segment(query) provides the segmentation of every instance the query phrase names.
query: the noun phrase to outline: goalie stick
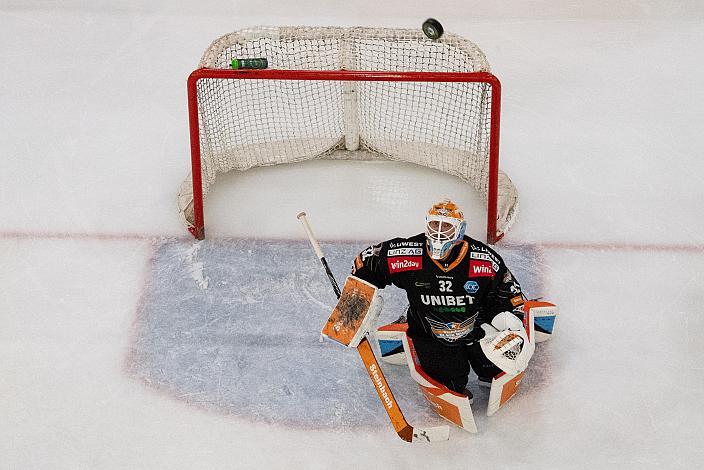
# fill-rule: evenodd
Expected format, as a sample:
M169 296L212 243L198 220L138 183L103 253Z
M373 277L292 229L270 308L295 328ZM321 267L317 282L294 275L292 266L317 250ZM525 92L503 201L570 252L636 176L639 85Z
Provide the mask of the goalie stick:
M425 428L419 428L410 425L405 418L378 363L365 331L365 335L361 340L357 349L383 406L398 436L405 441L410 442L424 441L429 442L449 440L449 426L445 425ZM341 297L341 291L330 269L319 245L306 218L305 211L296 215L303 225L305 231L314 250L325 270L337 297Z
M314 235L306 217L306 212L301 212L296 216L301 222L315 253L325 270L329 280L337 297L340 298L341 294L340 288L331 271L325 258L321 248L317 240Z

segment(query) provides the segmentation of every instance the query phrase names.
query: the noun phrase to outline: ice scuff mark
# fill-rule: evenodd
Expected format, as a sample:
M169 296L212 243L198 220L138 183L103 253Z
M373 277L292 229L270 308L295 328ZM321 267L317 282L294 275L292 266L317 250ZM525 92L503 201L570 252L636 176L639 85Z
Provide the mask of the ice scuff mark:
M185 261L188 263L188 267L191 278L194 280L200 289L205 290L208 288L209 278L204 275L203 268L204 263L201 261L197 261L198 257L198 253L200 250L202 245L202 241L198 241L193 243L186 253Z
M311 293L305 285L301 285L301 290L310 302L317 305L323 310L327 312L332 312L332 307L316 299ZM324 342L324 335L321 333L318 339L319 344L320 343Z
M314 297L309 290L304 284L300 286L301 291L310 302L316 305L325 311L332 312L333 307L320 301Z

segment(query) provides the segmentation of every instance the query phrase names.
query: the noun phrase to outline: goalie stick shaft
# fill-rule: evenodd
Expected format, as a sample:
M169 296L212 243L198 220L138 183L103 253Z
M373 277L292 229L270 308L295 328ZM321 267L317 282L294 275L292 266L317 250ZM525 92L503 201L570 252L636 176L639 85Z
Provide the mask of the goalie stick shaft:
M400 438L408 442L419 440L424 440L429 442L439 440L447 440L449 436L449 430L446 426L424 429L415 428L408 423L403 414L380 367L366 335L356 347L383 406L395 430ZM302 223L313 249L323 265L337 297L340 298L341 292L337 283L325 260L322 250L314 235L304 212L300 212L297 217Z
M338 284L331 271L325 258L321 248L317 240L314 235L306 217L306 212L301 212L296 216L301 222L312 246L316 254L324 268L331 283L334 291L338 299L341 297L341 291Z

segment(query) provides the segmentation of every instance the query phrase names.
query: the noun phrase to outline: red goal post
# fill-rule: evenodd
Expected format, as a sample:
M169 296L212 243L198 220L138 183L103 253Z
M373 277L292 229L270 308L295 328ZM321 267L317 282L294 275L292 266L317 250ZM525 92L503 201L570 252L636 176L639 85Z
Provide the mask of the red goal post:
M238 50L223 55L222 51L244 42L241 38L224 37L215 42L218 53L206 52L200 66L188 78L188 100L191 152L191 175L182 185L179 194L179 209L189 230L198 239L205 238L204 199L216 175L232 170L315 159L376 159L405 161L432 168L454 175L469 183L482 194L487 205L487 241L494 244L507 232L518 211L517 193L510 179L499 170L499 151L501 86L498 78L488 71L451 71L456 65L449 66L429 52L437 50L437 44L409 30L371 30L364 28L320 28L342 32L333 36L337 41L354 29L355 48L383 46L368 57L374 58L379 54L393 54L388 48L397 46L399 34L404 33L401 47L408 48L406 36L410 35L420 44L418 56L429 70L324 70L276 68L279 49L262 49L272 69L236 70L224 68ZM453 47L468 41L450 37L448 43ZM309 40L313 28L307 28L304 37ZM205 59L213 56L221 57L214 63ZM310 61L303 56L300 67ZM409 68L407 63L392 68ZM361 46L360 36L368 41Z

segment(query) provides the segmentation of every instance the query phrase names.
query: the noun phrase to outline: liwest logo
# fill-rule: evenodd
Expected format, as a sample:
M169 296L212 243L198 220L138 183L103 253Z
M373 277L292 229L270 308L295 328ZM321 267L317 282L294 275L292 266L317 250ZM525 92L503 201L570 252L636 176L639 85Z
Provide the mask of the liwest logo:
M420 270L422 267L422 257L397 257L393 258L390 258L387 260L388 264L389 272L393 273L411 270Z
M495 277L495 272L492 266L492 263L488 261L481 261L471 260L469 266L469 273L470 277Z

